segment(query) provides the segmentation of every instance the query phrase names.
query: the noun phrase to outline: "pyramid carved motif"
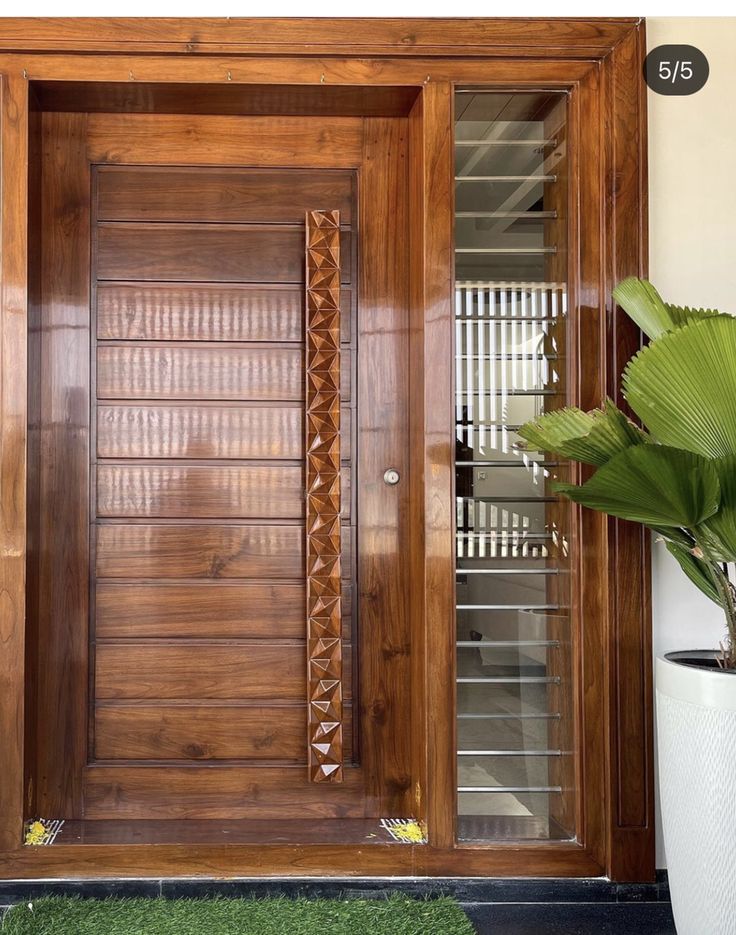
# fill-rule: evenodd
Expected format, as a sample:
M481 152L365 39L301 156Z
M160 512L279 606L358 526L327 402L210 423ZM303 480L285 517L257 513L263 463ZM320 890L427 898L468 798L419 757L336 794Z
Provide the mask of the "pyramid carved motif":
M316 782L342 782L343 773L341 597L340 464L340 219L339 211L309 211L306 215L306 420L306 559L308 686L308 767L310 779Z

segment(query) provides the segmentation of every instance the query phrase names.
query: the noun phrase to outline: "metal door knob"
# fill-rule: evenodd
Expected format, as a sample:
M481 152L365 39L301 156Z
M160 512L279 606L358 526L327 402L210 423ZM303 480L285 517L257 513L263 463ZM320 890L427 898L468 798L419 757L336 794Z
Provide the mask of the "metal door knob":
M400 479L400 474L396 469L390 468L385 471L383 476L384 482L388 485L393 486L399 483Z

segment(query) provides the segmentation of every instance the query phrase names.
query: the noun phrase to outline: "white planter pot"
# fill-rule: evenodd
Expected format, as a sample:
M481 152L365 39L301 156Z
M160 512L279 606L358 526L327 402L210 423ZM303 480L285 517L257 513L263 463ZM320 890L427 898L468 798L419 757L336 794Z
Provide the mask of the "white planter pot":
M701 652L671 653L656 661L659 780L665 848L673 909L678 935L736 935L736 673L713 670L682 664L674 659L705 655Z

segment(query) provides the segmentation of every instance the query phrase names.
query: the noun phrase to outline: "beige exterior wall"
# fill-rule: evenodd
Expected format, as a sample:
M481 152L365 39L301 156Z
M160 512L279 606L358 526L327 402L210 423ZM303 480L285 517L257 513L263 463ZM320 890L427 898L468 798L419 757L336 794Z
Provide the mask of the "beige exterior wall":
M665 299L679 304L714 307L736 314L736 18L651 18L647 20L647 48L673 43L694 45L704 52L710 64L710 78L702 90L689 97L648 95L649 124L650 277ZM655 654L675 649L713 647L722 637L724 628L721 613L684 576L661 544L653 545L653 618ZM658 828L658 866L666 866L660 833Z

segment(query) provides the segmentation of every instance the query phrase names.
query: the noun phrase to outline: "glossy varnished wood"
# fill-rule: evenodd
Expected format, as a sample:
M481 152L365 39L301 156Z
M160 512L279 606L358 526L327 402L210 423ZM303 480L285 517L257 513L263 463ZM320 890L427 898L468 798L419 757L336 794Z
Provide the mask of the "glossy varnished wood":
M169 577L216 578L282 578L299 579L303 577L303 524L281 525L199 525L137 525L116 523L100 525L97 534L97 553L96 572L99 578L164 578Z
M0 71L4 70L2 122L3 157L3 374L13 374L3 393L3 532L24 502L5 482L10 463L22 468L22 385L15 379L25 355L20 330L26 268L23 230L26 130L24 68L32 79L114 81L233 82L325 83L360 85L443 81L576 89L592 71L602 82L590 85L579 111L588 129L575 171L584 173L580 214L589 220L584 240L590 265L601 243L612 247L611 277L638 271L631 258L645 249L643 236L629 237L632 216L642 231L642 146L630 147L644 112L627 104L641 72L632 44L641 43L643 34L633 21L488 21L482 30L472 20L447 29L441 21L428 21L443 46L427 44L426 20L409 33L403 23L388 44L361 44L359 58L349 59L353 46L336 44L330 33L329 58L297 57L306 48L288 24L278 23L279 42L267 42L269 56L227 56L225 24L213 24L213 33L187 37L149 21L137 23L144 33L132 37L119 25L106 35L96 20L81 42L63 29L36 40L25 22L0 47L53 49L52 54L0 54ZM639 791L651 763L634 748L651 729L651 711L640 690L648 676L647 663L633 651L615 660L616 677L633 677L633 693L614 695L611 669L594 662L602 654L594 626L587 628L580 654L580 761L586 765L582 844L476 848L416 847L361 849L353 846L209 847L80 845L62 848L20 849L21 742L18 725L19 670L12 665L22 651L23 626L12 594L23 584L9 553L3 557L3 641L9 681L2 694L3 738L10 737L0 797L4 806L1 840L8 848L0 866L3 877L80 876L199 873L211 875L335 873L490 874L596 875L607 870L622 879L650 874L651 821L643 824ZM301 142L310 135L323 167L360 166L363 130L343 124L339 132L320 135L319 121L256 119L239 128L235 119L135 114L121 119L100 113L89 118L93 131L86 156L93 161L176 162L181 158L180 130L186 132L193 163L209 163L213 133L226 133L218 157L227 165L263 165L276 158L301 167ZM355 796L357 771L348 769L344 786L329 790L330 800L311 798L301 767L289 783L277 772L228 771L225 786L206 768L186 767L173 774L169 768L119 771L95 766L84 771L88 814L104 818L154 814L192 818L204 812L226 818L230 805L244 817L254 808L272 819L298 799L307 813L322 817L360 811L365 803ZM631 594L616 607L627 619L610 639L619 646L622 633L646 656L645 642L638 638L647 608ZM431 815L442 809L442 786L426 770L415 775L424 785L416 797ZM600 608L604 627L614 605L606 600L608 582L600 574L585 593L586 607ZM580 282L585 309L601 309L610 278L592 277ZM615 237L599 209L602 192L617 216ZM632 336L622 321L615 329L621 359ZM432 447L440 437L421 442L420 462L433 467ZM256 51L259 38L250 31L232 49ZM599 397L591 375L580 396L594 405ZM275 783L280 776L275 800L263 799L261 781ZM421 685L428 657L424 654L411 674ZM196 55L202 38L223 55ZM604 736L610 753L597 759L596 737ZM416 528L420 550L424 524L431 530L431 509ZM411 373L433 372L434 363L418 361ZM190 41L190 55L166 55L185 42ZM632 567L645 568L645 558L634 548ZM426 167L430 172L438 151L426 148ZM440 708L427 709L429 726L442 715ZM600 164L592 156L617 140ZM440 641L440 654L433 664L446 680ZM106 41L116 55L97 55ZM439 333L445 324L427 313ZM366 58L371 50L381 49L381 59ZM16 542L21 556L25 541L21 532ZM77 44L83 55L63 54ZM427 507L444 507L427 495ZM450 257L442 254L440 261L449 270ZM630 591L643 584L631 576ZM621 756L626 768L610 766ZM428 58L451 51L451 58ZM213 579L215 588L231 582ZM290 144L279 154L280 140Z
M230 82L219 86L163 83L82 81L78 82L36 82L35 89L39 108L49 111L82 112L88 113L123 112L193 114L315 116L403 116L408 112L419 90L410 86L382 87L318 85L258 84L241 85Z
M146 167L139 168L109 166L100 168L97 177L97 216L99 220L128 221L196 221L220 224L226 222L303 224L305 212L317 206L333 205L340 212L341 224L350 226L352 215L354 173L323 170L244 169L240 168L201 170L186 166Z
M97 290L97 335L100 340L232 341L300 342L303 335L303 291L302 286L188 283L99 283ZM340 304L347 309L353 306L350 288L343 287ZM342 327L343 340L350 340L350 316L343 316Z
M41 367L33 379L41 381L40 536L43 544L39 569L38 646L37 664L44 677L38 680L38 723L55 723L55 730L37 734L35 786L37 806L44 814L63 814L80 818L82 806L81 769L86 759L89 543L89 373L90 351L89 316L89 241L90 237L89 170L85 155L85 115L44 115L42 127L42 168ZM52 548L49 543L63 543L63 548Z
M28 157L28 86L20 76L0 75L0 183L3 195L0 207L0 233L3 248L0 254L0 444L0 526L3 548L0 564L0 641L3 647L1 674L0 736L3 744L4 780L0 785L0 848L11 852L21 841L24 794L24 716L25 662L24 655L26 512L26 408L27 260L23 246L26 240L28 218L25 170Z
M134 279L164 281L251 282L264 283L299 283L302 279L303 235L300 226L265 225L207 224L119 223L102 221L98 226L97 277L102 280L119 280ZM350 257L350 234L343 231L343 252ZM349 263L343 273L343 282L349 282L351 267Z
M84 772L86 817L94 819L129 818L134 819L157 818L180 819L250 818L283 819L286 813L300 818L364 817L366 804L361 793L363 782L359 768L345 767L343 784L316 784L309 781L306 766L222 765L214 770L210 764L193 763L186 766L176 765L120 766L92 765ZM162 788L166 788L166 797L161 796ZM298 801L299 813L294 809Z
M138 344L121 346L97 345L97 391L100 399L146 399L281 400L301 400L303 396L301 373L301 353L299 349L278 346L266 347L246 347L167 346Z
M97 705L95 716L95 755L98 760L143 760L147 761L196 760L233 760L278 761L306 765L306 705L267 705L261 704L235 705L206 703L170 705L163 704L149 705L138 702L134 704ZM352 730L350 705L346 704L344 713L345 727L345 759L350 761Z
M232 637L267 637L302 638L304 634L303 618L304 588L302 584L205 582L118 584L106 581L98 583L96 591L96 631L98 638L173 637L225 638Z
M304 516L303 473L302 466L264 465L223 466L160 464L99 464L97 470L97 508L99 517L230 518L298 519Z
M410 663L412 647L407 608L407 554L410 531L407 525L407 506L411 482L408 459L408 218L407 120L366 119L360 211L362 217L371 214L371 224L362 228L360 368L358 379L358 408L361 415L358 431L359 468L358 513L360 520L358 581L361 599L360 652L361 668L361 702L365 725L363 737L367 786L387 815L411 813L410 718ZM398 470L401 480L397 486L386 485L383 475L387 467Z
M211 643L195 640L187 644L148 642L139 644L106 642L97 645L95 675L97 699L235 699L239 698L302 701L305 693L304 652L303 640L296 644L271 643L260 641L245 645L226 643Z
M212 141L217 139L217 163L222 165L279 166L303 167L305 161L304 152L309 151L309 166L325 168L353 168L360 165L362 146L362 121L358 118L332 118L326 127L323 117L232 117L129 114L90 114L88 122L88 158L94 163L177 164L182 160L182 138L186 139L186 162L190 165L213 165Z
M199 52L247 51L253 54L319 54L386 55L454 55L460 50L467 55L538 55L541 46L549 57L572 55L601 58L635 26L636 19L555 19L533 18L456 19L439 17L434 19L346 18L330 21L329 35L325 34L324 21L312 18L216 19L131 19L59 18L53 19L7 18L0 32L0 48L31 50L111 50Z

